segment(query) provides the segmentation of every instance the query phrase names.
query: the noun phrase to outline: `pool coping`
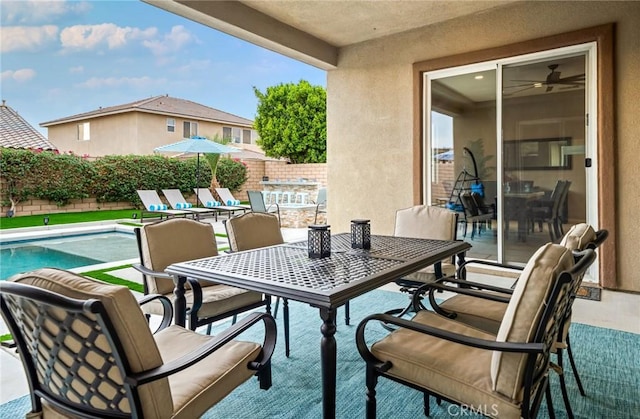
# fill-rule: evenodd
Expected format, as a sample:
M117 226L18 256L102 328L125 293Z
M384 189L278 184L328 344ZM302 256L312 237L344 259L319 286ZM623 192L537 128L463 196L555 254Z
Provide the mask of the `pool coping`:
M0 231L0 245L23 241L52 238L77 234L97 233L108 232L116 232L133 233L134 226L119 224L122 220L109 220L105 221L83 223L56 225L52 226L26 227Z

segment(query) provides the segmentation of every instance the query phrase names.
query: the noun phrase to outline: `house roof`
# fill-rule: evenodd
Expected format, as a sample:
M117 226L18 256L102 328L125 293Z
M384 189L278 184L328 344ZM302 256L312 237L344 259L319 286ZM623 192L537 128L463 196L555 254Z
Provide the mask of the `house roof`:
M103 116L132 112L139 112L157 114L172 117L191 118L196 120L223 123L251 128L254 121L187 100L178 98L171 97L167 95L163 95L144 99L129 103L108 107L100 108L96 110L41 123L40 126L46 127Z
M38 131L18 114L14 109L6 105L4 99L0 108L0 147L17 148L39 148L47 150L54 150L57 148L51 143Z

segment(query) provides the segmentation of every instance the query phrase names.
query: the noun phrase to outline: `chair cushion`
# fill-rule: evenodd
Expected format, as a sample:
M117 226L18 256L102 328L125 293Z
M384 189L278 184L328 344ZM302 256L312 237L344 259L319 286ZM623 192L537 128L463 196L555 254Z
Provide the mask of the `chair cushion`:
M171 397L175 411L173 418L198 418L212 406L221 400L239 385L248 379L256 373L247 367L249 362L255 360L261 351L261 345L252 342L231 341L211 355L192 366L172 375L168 379L171 390ZM165 364L190 352L213 339L211 336L201 335L178 326L172 326L159 332L154 336Z
M544 303L558 276L561 272L571 269L574 263L572 252L564 246L548 243L537 250L529 260L517 282L503 319L497 334L496 340L502 342L531 342L534 337L541 316L544 310ZM525 354L509 353L494 351L491 363L491 377L494 390L516 401L520 401L522 394L520 390L527 357Z
M520 418L520 406L492 390L490 367L492 351L466 346L428 335L400 328L371 346L371 351L378 359L391 362L392 366L387 373L392 376L432 391L469 406L487 406L487 415L496 416L496 410L503 418ZM423 309L412 320L418 323L459 334L494 341L495 336L466 325L435 314Z
M402 278L412 281L424 283L429 283L433 282L437 279L436 277L434 265L431 265L418 271L405 276ZM455 264L443 262L441 263L442 273L445 276L451 276L455 275L456 269Z
M560 244L572 250L584 250L589 243L595 241L597 237L595 230L588 224L584 223L580 223L572 226L562 239Z
M499 302L471 296L459 294L449 298L439 305L443 309L450 312L455 312L457 315L455 320L469 325L492 334L496 335L504 316L507 307L507 303ZM495 293L504 297L506 294ZM484 291L488 294L490 292Z
M122 345L132 372L139 372L162 366L162 359L145 318L133 295L127 287L108 284L78 275L67 271L46 268L12 277L12 281L45 289L71 298L83 300L94 299L100 300L104 304L107 314ZM168 417L168 413L173 410L171 403L168 380L161 379L140 387L140 396L145 417ZM83 374L91 374L92 369L82 369ZM85 381L91 377L84 377Z
M456 218L455 213L446 209L433 206L420 205L397 211L396 215L395 230L394 235L400 237L404 237L425 238L443 240L455 240Z
M284 243L278 220L274 214L251 212L227 220L226 225L230 247L234 251L240 251L276 245Z
M214 256L218 255L216 239L212 225L184 218L175 218L143 226L140 231L142 246L142 264L152 270L162 272L169 264L190 260ZM157 293L165 295L173 292L174 284L171 279L157 278L146 278L150 281L147 284L149 293ZM211 286L211 282L201 281L202 287Z
M213 284L202 288L202 305L198 311L198 318L209 318L229 311L235 309L241 308L262 301L262 294L230 286L217 284ZM148 314L163 315L164 311L163 306L158 301L153 301L144 305L144 312ZM185 296L187 307L193 306L193 294L191 290L187 289ZM170 300L174 300L174 295L172 291L171 293L165 294Z

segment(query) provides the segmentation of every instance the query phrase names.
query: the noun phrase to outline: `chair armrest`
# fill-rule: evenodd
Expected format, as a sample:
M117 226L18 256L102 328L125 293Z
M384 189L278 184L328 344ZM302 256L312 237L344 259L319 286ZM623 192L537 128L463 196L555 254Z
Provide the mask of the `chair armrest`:
M140 264L132 264L132 267L145 275L150 276L163 278L168 279L173 279L173 277L165 272L161 271L155 271L151 270Z
M138 300L138 304L141 306L155 300L159 300L163 307L163 314L162 318L161 323L157 329L153 332L154 334L163 329L167 327L171 324L173 317L173 305L170 299L163 295L159 294L149 294L144 296Z
M258 322L262 321L264 325L264 338L259 358L249 363L248 367L253 370L257 370L269 364L270 360L275 348L277 331L275 320L270 314L264 313L252 313L217 335L210 341L185 355L161 366L144 372L132 374L124 379L130 385L138 386L163 378L185 369L195 364L216 351Z
M200 283L196 280L192 278L187 278L187 283L192 290L193 296L193 303L192 307L188 310L192 313L197 312L202 305L202 297L203 299L202 289ZM154 271L147 268L140 264L133 264L132 266L137 270L145 275L174 280L173 276L164 272L158 271Z
M517 353L542 353L546 346L542 343L508 342L499 342L491 340L480 339L418 323L398 317L380 313L368 316L359 323L356 332L356 345L359 352L363 359L369 363L376 364L376 367L385 370L391 367L390 362L383 362L375 357L369 350L365 337L365 331L367 323L371 321L378 321L383 323L390 324L424 334L468 346L488 350Z
M426 284L426 288L440 288L450 290L454 292L458 292L458 290L468 288L489 291L511 295L513 294L513 288L506 288L493 285L458 279L450 277L446 277L440 279L433 283ZM452 286L446 283L457 284L457 288Z
M471 259L466 261L458 266L457 272L456 276L460 278L464 277L466 270L467 265L477 264L482 265L497 267L505 269L509 269L518 271L522 271L525 267L520 266L501 263L483 260Z

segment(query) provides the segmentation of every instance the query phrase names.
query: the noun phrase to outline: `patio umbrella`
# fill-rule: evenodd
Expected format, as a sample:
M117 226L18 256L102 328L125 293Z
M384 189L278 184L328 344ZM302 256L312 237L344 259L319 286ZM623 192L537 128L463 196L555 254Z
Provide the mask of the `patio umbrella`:
M200 154L223 154L239 152L241 150L212 141L204 137L198 136L192 136L192 137L178 142L158 147L154 149L154 152L193 154L197 154L196 179L196 206L198 202L197 188L199 188Z

